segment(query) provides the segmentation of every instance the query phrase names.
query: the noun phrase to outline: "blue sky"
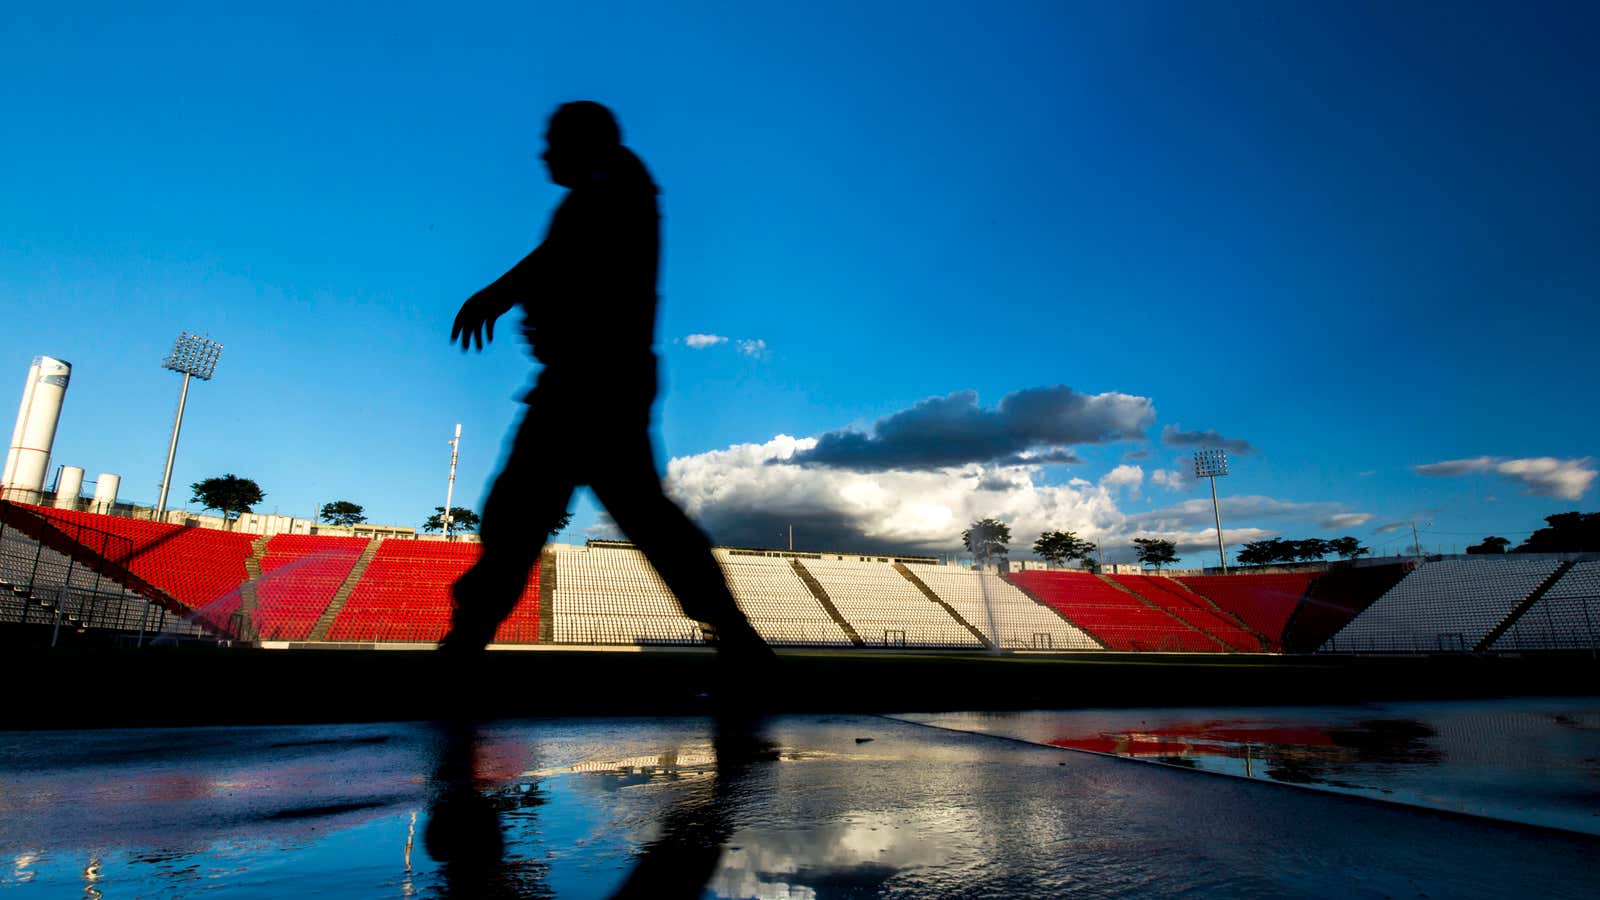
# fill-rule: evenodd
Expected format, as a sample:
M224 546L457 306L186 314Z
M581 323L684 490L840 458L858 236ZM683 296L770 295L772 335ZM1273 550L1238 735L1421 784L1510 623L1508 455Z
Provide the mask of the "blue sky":
M123 474L125 498L154 500L178 383L157 365L179 329L204 330L226 345L216 379L193 390L175 477L179 486L226 470L258 479L269 495L262 509L308 515L321 501L352 498L376 521L416 524L443 499L451 427L465 426L457 498L480 500L532 367L508 326L487 354L464 357L445 340L458 303L533 246L560 195L536 160L545 116L562 100L607 102L664 188L662 463L687 506L721 541L753 542L798 519L798 544L953 548L962 522L989 509L1025 531L1071 526L1123 548L1133 532L1175 535L1203 563L1211 510L1202 486L1169 479L1188 448L1161 443L1166 426L1249 442L1222 488L1225 528L1242 536L1351 533L1390 551L1410 542L1379 526L1420 517L1430 550L1531 530L1549 512L1594 507L1597 288L1600 284L1600 77L1591 57L1600 18L1589 4L1405 4L920 4L686 4L396 5L371 14L341 5L22 8L8 11L0 42L0 386L18 390L33 354L57 355L75 366L53 461ZM728 449L873 425L923 401L973 390L980 410L1017 391L1057 385L1148 399L1144 439L1071 445L1081 463L858 472L792 462L792 448ZM569 540L604 524L584 499ZM694 333L730 338L698 349L683 340Z

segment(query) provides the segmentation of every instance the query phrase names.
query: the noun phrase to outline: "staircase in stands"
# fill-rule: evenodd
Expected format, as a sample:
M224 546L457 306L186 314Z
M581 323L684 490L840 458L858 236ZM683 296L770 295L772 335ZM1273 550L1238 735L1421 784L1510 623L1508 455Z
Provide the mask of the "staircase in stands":
M1203 601L1211 611L1226 621L1235 625L1241 630L1249 634L1260 642L1260 646L1263 651L1273 651L1280 650L1281 646L1277 640L1271 638L1258 629L1245 622L1242 618L1231 611L1224 608L1198 590L1186 583L1182 583L1189 594Z
M265 534L251 543L250 552L244 562L248 579L240 586L240 605L237 613L241 627L235 629L237 637L243 640L254 640L257 636L256 624L259 601L255 587L262 577L261 559L265 556L268 538Z
M328 632L337 616L342 609L355 587L360 581L377 552L382 540L378 538L372 538L354 564L345 580L335 592L329 603L307 636L307 640L314 641L326 640Z
M1571 569L1577 564L1572 560L1564 560L1521 601L1508 613L1502 621L1492 628L1474 648L1474 652L1481 653L1486 651L1508 630Z
M813 596L820 604L831 619L844 631L854 646L864 646L865 642L852 625L840 612L819 581L807 570L803 567L798 559L793 559L790 564Z
M1231 652L1232 648L1219 638L1187 621L1172 611L1161 606L1144 597L1136 591L1118 582L1104 574L1097 573L1096 577L1115 588L1131 596L1144 605L1180 623L1185 627L1198 633L1216 644L1220 650Z
M995 648L993 640L959 614L951 605L941 598L924 582L902 563L896 562L893 567L931 601L940 607L966 629L988 649Z

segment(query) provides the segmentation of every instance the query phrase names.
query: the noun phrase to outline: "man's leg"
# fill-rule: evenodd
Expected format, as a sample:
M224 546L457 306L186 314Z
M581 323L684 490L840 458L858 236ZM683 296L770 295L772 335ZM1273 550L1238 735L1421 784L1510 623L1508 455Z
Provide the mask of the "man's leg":
M451 629L442 642L443 649L478 651L491 640L498 625L511 612L526 586L532 568L550 531L557 527L568 506L575 483L572 456L554 436L557 416L538 404L529 406L504 467L495 480L481 516L479 535L484 552L478 562L458 579L451 591L454 599Z
M616 438L604 459L594 467L590 487L623 532L642 551L680 603L686 616L714 626L719 643L732 650L766 646L732 598L722 570L712 555L708 538L664 493L655 469L647 431Z

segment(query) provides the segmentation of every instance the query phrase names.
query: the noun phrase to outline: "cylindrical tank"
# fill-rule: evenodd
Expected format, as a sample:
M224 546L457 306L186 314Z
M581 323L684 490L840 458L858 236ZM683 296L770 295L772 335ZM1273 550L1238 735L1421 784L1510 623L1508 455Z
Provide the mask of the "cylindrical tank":
M120 484L120 475L107 473L102 473L97 476L93 498L92 509L98 513L110 513L116 502Z
M29 370L3 472L0 476L0 495L15 496L27 502L37 502L44 485L51 450L71 370L70 363L45 356L35 357Z
M83 468L75 466L63 466L60 475L55 495L54 507L60 509L75 509L77 500L81 492L85 472Z

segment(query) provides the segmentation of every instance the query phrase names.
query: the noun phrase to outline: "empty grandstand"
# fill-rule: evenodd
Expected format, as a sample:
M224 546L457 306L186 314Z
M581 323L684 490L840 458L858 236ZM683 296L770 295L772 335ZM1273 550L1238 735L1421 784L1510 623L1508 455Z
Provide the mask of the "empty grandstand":
M477 560L482 550L478 544L407 540L386 540L374 543L377 549L341 609L337 609L325 639L332 641L380 642L436 642L448 628L451 606L450 585ZM529 643L539 640L539 570L536 564L521 598L497 631L495 641Z
M1323 573L1296 572L1240 575L1191 576L1177 578L1193 593L1212 602L1264 637L1270 649L1282 649L1285 629L1310 585Z
M771 644L830 646L848 646L854 643L850 635L811 592L789 560L719 550L714 552L724 571L735 600L761 636Z
M1110 575L1111 580L1188 625L1212 638L1229 650L1245 652L1258 652L1269 648L1260 636L1243 627L1239 621L1229 616L1173 579L1146 575Z
M1482 559L1446 559L1428 562L1417 568L1329 639L1323 649L1332 651L1401 652L1467 651L1478 647L1496 628L1509 620L1520 604L1556 573L1561 560L1546 558L1486 557Z
M1014 585L997 575L972 572L953 567L919 566L911 572L966 620L984 632L995 645L1008 649L1102 650L1097 642L1082 630L1033 600Z
M968 624L957 619L950 611L933 601L890 563L817 559L806 559L796 563L814 578L843 617L851 625L867 646L896 646L978 648L985 644Z
M641 553L632 549L601 547L584 548L558 547L555 554L556 570L553 604L553 635L555 642L590 644L702 644L705 638L697 622L684 616L675 599Z
M237 591L247 578L246 560L250 555L254 536L69 510L36 508L37 513L54 524L100 531L128 540L127 548L111 556L110 560L190 609L210 608Z
M1009 575L1013 583L1027 591L1093 637L1108 649L1132 651L1221 652L1227 649L1223 643L1153 605L1130 590L1111 581L1089 573L1026 571Z
M268 539L260 563L261 577L253 586L255 613L253 617L258 637L268 639L305 639L331 603L369 543L365 538L328 537L288 534L277 534Z
M924 560L720 549L714 552L738 603L767 642L780 646L1073 651L1256 652L1521 652L1594 648L1600 643L1600 562L1552 557L1470 557L1403 563L1342 565L1318 572L1169 577L1030 569L1000 576ZM266 537L4 502L0 522L0 625L52 624L73 632L190 636L284 644L432 646L449 627L452 583L479 558L478 543L293 534ZM534 569L523 595L494 638L497 645L704 645L703 627L688 617L641 553L626 544L596 542L586 548L552 544Z
M101 557L126 556L132 543L116 536L64 524L61 529L37 526L26 530L8 517L0 522L0 624L48 626L57 633L62 629L83 634L89 630L143 636L198 636L202 629L186 619L152 603L125 584L126 579L116 577L107 565L95 565L89 553L72 554L74 546L93 546Z
M1578 561L1526 609L1490 646L1495 650L1519 650L1600 649L1600 560Z

